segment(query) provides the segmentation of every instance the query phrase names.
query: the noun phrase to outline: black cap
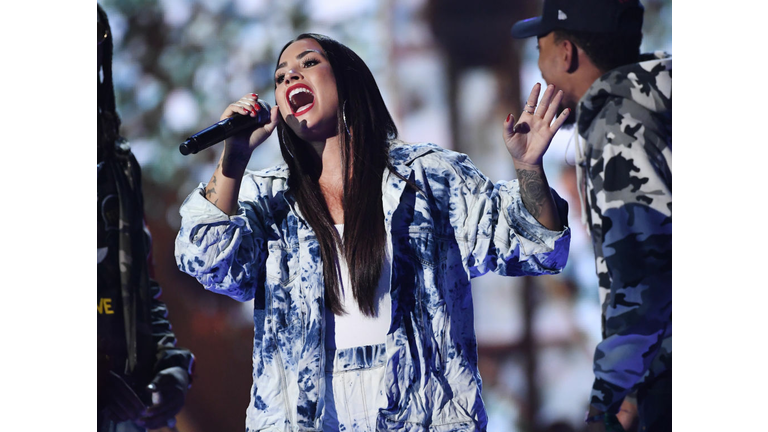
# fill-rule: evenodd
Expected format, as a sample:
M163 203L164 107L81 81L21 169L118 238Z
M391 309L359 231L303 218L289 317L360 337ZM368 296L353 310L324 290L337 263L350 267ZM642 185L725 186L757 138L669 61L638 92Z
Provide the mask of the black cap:
M520 39L535 36L543 36L557 29L602 33L638 33L642 31L642 20L644 8L638 0L544 0L542 16L519 21L512 26L512 37Z

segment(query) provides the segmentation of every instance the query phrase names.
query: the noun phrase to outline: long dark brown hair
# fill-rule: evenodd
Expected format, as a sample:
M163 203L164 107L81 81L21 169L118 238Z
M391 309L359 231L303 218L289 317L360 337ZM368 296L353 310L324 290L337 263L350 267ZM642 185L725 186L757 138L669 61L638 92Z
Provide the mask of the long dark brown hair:
M318 42L331 66L336 81L339 104L337 108L337 132L339 136L343 166L344 242L339 236L318 182L321 172L320 164L310 145L298 137L280 116L278 132L281 151L290 171L288 184L304 217L315 232L320 248L324 276L326 306L336 315L344 314L338 267L337 247L340 243L349 269L352 292L361 312L369 317L376 314L375 294L385 256L386 238L382 201L382 180L386 168L393 171L389 157L389 141L397 137L397 129L381 95L372 73L360 57L346 46L324 35L305 33L285 45L280 54L295 41L310 38Z

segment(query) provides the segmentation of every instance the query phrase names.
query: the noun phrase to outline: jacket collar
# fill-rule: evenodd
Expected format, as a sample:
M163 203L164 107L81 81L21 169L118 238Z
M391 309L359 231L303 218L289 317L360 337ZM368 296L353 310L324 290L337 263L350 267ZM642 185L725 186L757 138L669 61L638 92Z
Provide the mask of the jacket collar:
M410 167L413 161L427 154L440 149L440 147L431 143L423 143L409 144L395 139L390 142L390 160L392 165L399 174L406 178L410 176L412 170Z
M417 159L442 148L432 143L420 143L412 144L397 140L390 140L390 160L394 170L404 178L410 178L412 171L411 164ZM287 183L289 176L288 164L283 163L272 167L253 172L257 176L279 178L286 180L284 192L285 200L302 222L306 223L297 206ZM399 176L384 174L382 183L384 200L393 200L387 204L395 207L405 187L405 183ZM389 227L391 215L387 215L386 220Z
M412 144L397 140L390 140L390 159L393 166L397 172L407 178L410 174L411 170L409 166L413 161L429 153L441 148L433 143L420 143ZM257 175L265 177L274 177L288 179L289 175L289 170L287 164L283 163L272 167L253 172Z

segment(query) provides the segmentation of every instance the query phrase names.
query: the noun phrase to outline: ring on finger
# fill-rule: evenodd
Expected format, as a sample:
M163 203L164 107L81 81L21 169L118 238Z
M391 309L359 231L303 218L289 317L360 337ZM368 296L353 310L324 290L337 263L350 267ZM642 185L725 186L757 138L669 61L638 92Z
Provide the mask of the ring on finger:
M529 114L533 115L534 113L534 111L532 110L530 111L526 109L523 109L523 111Z

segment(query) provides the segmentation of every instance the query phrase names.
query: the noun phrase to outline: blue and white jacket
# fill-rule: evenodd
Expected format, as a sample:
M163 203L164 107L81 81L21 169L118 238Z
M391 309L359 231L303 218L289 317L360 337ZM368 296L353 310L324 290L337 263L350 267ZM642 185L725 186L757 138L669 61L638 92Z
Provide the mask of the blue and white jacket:
M389 404L379 412L376 431L484 431L488 421L481 396L481 380L478 370L470 278L492 271L511 276L560 273L567 261L571 230L551 231L539 224L521 202L517 180L493 184L475 167L467 156L429 144L391 143L391 160L395 171L419 185L418 192L388 170L382 183L387 245L392 260L391 283L392 317L386 343L385 393ZM226 215L204 198L202 184L181 205L182 225L176 240L176 261L181 270L197 278L205 288L241 301L254 300L253 383L245 431L322 431L325 393L324 286L319 244L287 187L288 168L281 165L244 175L239 197L239 210L235 216ZM553 191L561 220L567 220L567 203Z

